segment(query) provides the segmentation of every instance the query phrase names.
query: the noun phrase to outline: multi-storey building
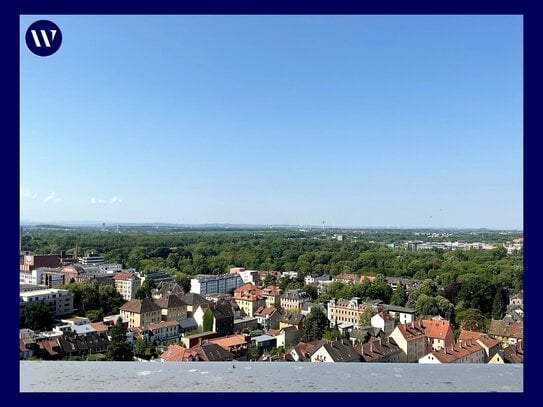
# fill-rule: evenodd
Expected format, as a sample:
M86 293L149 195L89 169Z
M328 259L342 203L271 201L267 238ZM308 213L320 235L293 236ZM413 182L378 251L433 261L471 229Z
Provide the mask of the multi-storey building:
M238 288L234 291L234 298L243 313L247 316L253 317L255 313L260 307L264 307L266 304L266 298L264 297L261 289L252 284L248 283Z
M424 328L419 321L415 321L415 322L397 325L390 336L400 348L402 351L401 362L407 362L416 363L418 360L431 351L427 337Z
M28 304L33 303L42 303L48 306L55 317L69 315L73 313L73 296L71 292L67 290L55 289L45 289L41 290L37 290L20 292L20 305L21 309Z
M475 341L468 340L460 342L449 347L444 347L439 350L435 350L419 358L418 363L431 364L454 363L485 363L485 352L482 346Z
M243 285L243 281L239 274L206 275L200 274L191 279L191 292L203 295L211 293L226 293L231 289L235 289Z
M327 316L330 322L330 326L336 326L344 323L348 324L352 324L354 328L360 328L360 318L362 314L367 307L375 307L372 305L363 303L359 297L355 297L350 300L342 299L333 299L329 301L328 306Z
M161 321L161 310L160 306L156 304L149 298L145 298L142 300L138 299L134 299L124 304L120 309L120 314L122 318L128 320L128 328L146 328L151 323L157 323Z
M136 292L141 285L141 281L139 277L133 273L124 272L114 273L113 279L114 279L115 288L121 295L125 300L129 301L135 298Z
M284 294L280 296L280 302L281 308L287 310L296 309L300 311L303 309L303 304L311 301L310 295L303 291L299 290L287 290Z

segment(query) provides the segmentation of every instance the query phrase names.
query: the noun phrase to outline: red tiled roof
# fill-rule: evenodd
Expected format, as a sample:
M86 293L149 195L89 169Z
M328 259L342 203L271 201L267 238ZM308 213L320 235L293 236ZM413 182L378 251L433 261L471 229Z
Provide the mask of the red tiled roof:
M487 335L483 335L476 339L476 341L484 346L489 349L501 344L501 341L491 338Z
M478 343L470 340L464 342L458 343L450 347L443 348L438 351L432 351L431 354L442 363L452 363L460 359L483 349Z
M480 337L486 335L483 333L461 329L461 331L458 339L459 341L468 340L470 339L473 340L479 339Z
M35 342L30 338L23 338L25 339L20 339L20 352L25 352L29 351L29 350L26 345L33 343Z
M414 321L414 322L396 325L402 335L406 341L417 340L417 339L426 338L426 335L423 327L421 326L420 321Z
M150 330L158 329L163 328L170 327L178 325L178 322L174 320L170 321L163 321L156 323L149 323L148 328Z
M96 322L90 324L92 328L93 328L99 333L108 331L108 326L106 325L102 322Z
M377 314L386 322L390 321L394 321L394 319L389 313L385 311L382 311Z
M363 283L367 280L371 282L375 281L377 277L375 276L361 275L360 278L359 282L362 284Z
M426 336L432 339L441 339L451 341L450 346L454 340L454 334L448 320L421 320L420 323L424 330Z
M254 314L255 316L266 317L266 316L270 317L278 310L274 307L262 307L262 306L258 308Z
M244 335L233 335L235 336L230 336L218 338L210 340L210 342L212 342L222 347L228 351L230 347L244 345L242 344L247 344L247 342Z
M234 292L234 298L240 300L255 301L264 299L263 293L261 289L250 283L248 283L238 288Z
M504 361L508 362L509 363L523 363L523 342L518 340L517 344L511 345L504 349L503 354Z
M191 360L198 355L198 350L194 349L187 349L175 344L173 344L168 346L168 347L159 357L167 362L185 362Z

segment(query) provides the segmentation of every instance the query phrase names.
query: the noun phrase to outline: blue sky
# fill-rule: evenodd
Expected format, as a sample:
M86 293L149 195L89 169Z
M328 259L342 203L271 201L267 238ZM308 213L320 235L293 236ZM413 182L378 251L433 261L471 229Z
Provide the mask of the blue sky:
M522 166L522 16L49 16L62 29L63 45L53 57L36 57L25 48L24 33L29 24L43 17L25 16L21 18L21 123L20 146L21 220L49 222L58 221L301 224L340 226L392 226L522 228L523 211Z

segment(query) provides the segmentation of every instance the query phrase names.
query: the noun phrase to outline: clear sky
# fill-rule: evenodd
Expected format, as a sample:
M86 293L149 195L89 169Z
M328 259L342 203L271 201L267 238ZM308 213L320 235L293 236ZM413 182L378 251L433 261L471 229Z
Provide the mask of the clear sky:
M61 221L291 224L342 226L390 226L522 228L523 211L522 134L522 16L48 16L62 29L63 43L58 53L46 58L31 55L23 41L27 25L43 17L21 17L21 123L20 148L21 220L55 222Z

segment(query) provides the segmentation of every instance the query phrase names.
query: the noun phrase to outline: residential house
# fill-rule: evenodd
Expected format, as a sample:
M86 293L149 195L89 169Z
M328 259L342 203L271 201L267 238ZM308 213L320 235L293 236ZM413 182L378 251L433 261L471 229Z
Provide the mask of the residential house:
M310 354L316 345L317 342L310 342L308 343L300 342L293 347L293 349L289 352L290 358L294 361L306 361L310 360Z
M374 307L372 305L363 303L360 298L354 297L350 300L333 298L328 303L327 316L331 327L345 323L352 324L354 328L360 328L360 318L362 314L367 307Z
M153 300L161 309L161 317L163 321L177 321L182 320L187 318L187 304L178 296L174 294L165 294L160 298Z
M416 363L421 358L428 353L431 349L428 345L428 340L425 333L424 327L417 321L409 323L397 325L389 337L392 338L402 351L401 362Z
M394 329L395 325L395 321L393 317L389 313L385 311L381 311L374 315L371 319L371 326L381 329L388 336Z
M207 304L211 301L206 300L203 296L195 293L188 293L184 295L181 298L186 305L187 303L187 317L192 317L194 312L195 312L199 305L206 304Z
M251 342L263 351L268 351L275 347L277 347L277 339L273 336L264 334L262 335L256 336L251 338Z
M246 335L232 335L234 336L229 336L212 339L208 342L213 342L232 354L235 359L245 357L247 353L248 343Z
M491 336L502 341L505 344L514 344L518 341L523 339L523 322L514 322L502 320L496 320L492 319L488 333Z
M492 338L486 334L478 332L469 331L462 329L458 338L458 342L468 341L469 340L477 342L484 349L485 353L485 363L488 363L501 348L501 341L497 339Z
M300 331L296 327L292 326L288 326L278 330L268 330L268 334L274 336L276 339L276 346L279 347L287 348L300 342Z
M234 298L236 302L239 306L242 311L242 314L252 317L254 316L256 310L262 307L266 306L266 299L263 295L262 290L253 284L251 283L247 283L238 288L234 292Z
M424 330L425 334L427 337L432 350L438 350L444 347L450 347L454 344L455 340L454 333L450 325L449 321L445 320L421 320L417 321Z
M266 330L269 329L277 329L279 326L279 321L283 315L273 306L269 307L265 307L261 307L256 310L254 314L257 319L257 321L261 328Z
M485 363L485 350L476 342L468 339L467 341L459 342L449 347L444 347L437 350L433 350L419 359L419 363L432 364L457 363Z
M354 345L358 344L362 344L376 339L382 338L386 338L384 331L379 328L370 326L363 326L359 328L354 329L349 332L349 338Z
M281 296L283 293L281 289L272 285L269 286L262 289L262 294L266 300L266 307L275 307L280 304Z
M183 297L186 293L184 289L176 282L167 281L163 281L158 283L157 287L151 290L153 300L154 299L158 299L164 296L171 295L175 295L179 297Z
M120 293L124 300L129 301L135 298L135 295L138 289L141 285L141 280L135 273L121 272L113 274L113 278L116 291Z
M501 349L490 359L489 363L495 364L514 363L523 363L523 357L524 353L523 346L523 341L519 340L516 344L512 344L505 348L506 349Z
M291 310L296 309L301 311L305 302L311 302L311 297L307 293L301 290L287 290L280 298L280 304L282 309L287 310Z
M410 323L415 321L415 309L411 308L391 305L383 305L381 308L389 313L393 318L397 319L400 324Z
M520 291L520 292L510 297L509 304L512 305L523 305L523 291Z
M303 322L305 318L301 313L297 312L284 312L279 321L279 329L281 329L289 326L293 326L300 330L303 328Z
M169 345L165 352L163 352L160 356L161 361L168 362L206 361L233 361L233 355L222 347L212 342L208 342L188 349L175 344Z
M174 320L167 320L154 323L150 323L148 326L148 330L151 332L152 340L166 341L176 339L179 337L179 325L178 321Z
M160 306L156 304L149 298L142 299L134 299L126 303L120 307L120 313L122 318L126 318L128 321L128 327L131 328L135 327L142 328L146 328L151 323L157 323L161 321L161 310Z
M194 318L197 322L199 326L203 328L204 316L209 309L213 317L213 324L212 329L219 337L222 336L232 335L234 332L234 312L232 306L229 302L220 302L216 303L200 304L194 314Z
M360 362L361 360L360 356L348 340L339 340L337 341L327 341L317 346L311 351L310 356L311 362L324 362L328 363L332 362Z
M363 362L393 363L399 363L402 355L402 351L392 338L385 337L370 341L361 345L355 346L355 347Z

